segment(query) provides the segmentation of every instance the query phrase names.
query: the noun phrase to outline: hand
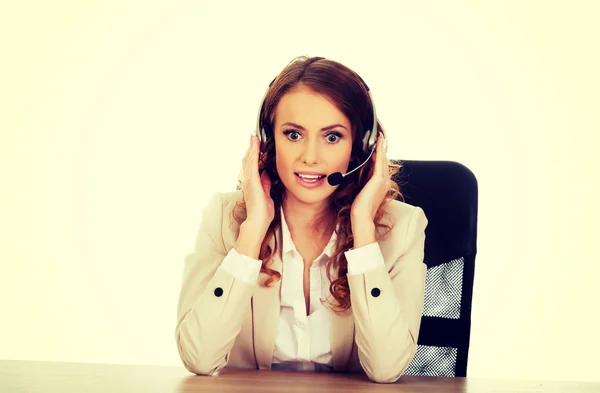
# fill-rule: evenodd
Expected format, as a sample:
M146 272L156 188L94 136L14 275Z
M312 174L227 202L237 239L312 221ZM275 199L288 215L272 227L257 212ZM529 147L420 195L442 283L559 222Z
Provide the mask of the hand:
M388 194L390 189L389 163L383 148L383 137L380 135L377 140L376 149L373 153L373 158L375 165L373 173L371 177L356 197L351 208L351 218L354 220L360 220L364 223L368 222L372 223L378 208Z
M266 232L270 224L274 217L274 202L270 196L271 181L265 170L259 177L258 167L259 149L259 141L256 135L250 136L250 146L242 161L242 166L239 177L239 181L243 196L246 205L247 217L245 222L251 223L256 226L257 231Z

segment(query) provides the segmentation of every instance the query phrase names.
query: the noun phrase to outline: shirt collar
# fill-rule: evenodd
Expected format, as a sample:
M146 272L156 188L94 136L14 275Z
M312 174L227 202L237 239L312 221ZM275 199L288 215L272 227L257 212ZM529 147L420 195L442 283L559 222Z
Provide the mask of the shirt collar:
M288 252L293 250L297 252L296 248L291 237L284 215L283 208L280 208L281 214L282 242L282 257ZM337 237L336 230L332 234L330 239L323 252L329 257L332 255ZM338 223L337 229L339 229L339 225Z

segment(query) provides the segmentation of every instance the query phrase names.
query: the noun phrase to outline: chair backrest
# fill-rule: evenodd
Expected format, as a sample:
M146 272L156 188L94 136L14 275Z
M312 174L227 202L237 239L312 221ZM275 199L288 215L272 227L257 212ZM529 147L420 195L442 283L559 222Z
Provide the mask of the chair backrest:
M425 252L424 257L427 268L424 305L416 355L405 372L408 375L447 376L466 376L470 333L472 296L476 250L478 202L478 190L477 181L473 173L462 164L451 161L429 161L389 160L402 167L400 171L393 179L399 186L405 202L423 209L428 220L428 225L425 231Z

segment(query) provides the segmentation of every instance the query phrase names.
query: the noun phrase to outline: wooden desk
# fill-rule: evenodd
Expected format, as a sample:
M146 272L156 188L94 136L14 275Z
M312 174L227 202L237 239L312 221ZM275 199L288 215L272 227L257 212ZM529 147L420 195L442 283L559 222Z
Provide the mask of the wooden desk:
M303 392L317 393L324 392L404 392L427 393L431 392L458 393L466 392L471 393L549 392L562 393L600 393L600 383L570 382L547 382L500 380L464 378L443 378L403 376L396 384L377 384L370 381L365 375L355 374L332 374L305 372L265 371L225 369L217 376L196 376L179 367L90 364L0 360L0 393L26 393L40 392L57 393L90 393L97 392L108 393L117 392L122 393L219 392L282 392L286 393Z

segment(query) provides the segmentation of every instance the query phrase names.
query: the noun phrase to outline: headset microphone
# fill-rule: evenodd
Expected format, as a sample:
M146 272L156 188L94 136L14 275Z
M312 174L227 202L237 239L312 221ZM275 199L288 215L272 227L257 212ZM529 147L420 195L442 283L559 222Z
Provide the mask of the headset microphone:
M346 183L346 181L345 177L349 175L357 170L367 163L366 162L371 158L371 157L375 149L373 148L370 153L368 158L360 165L356 168L349 172L345 174L339 173L341 172L335 172L329 175L327 178L328 183L332 186L335 186Z

